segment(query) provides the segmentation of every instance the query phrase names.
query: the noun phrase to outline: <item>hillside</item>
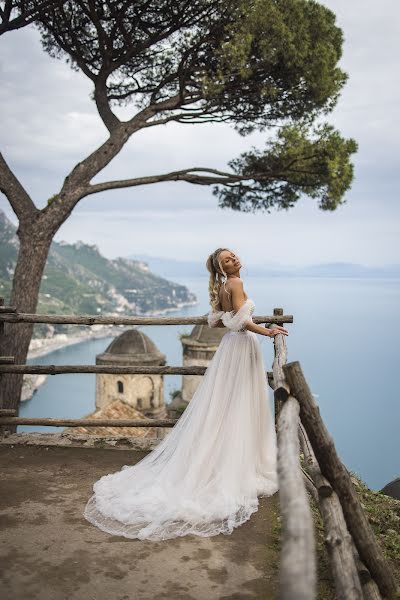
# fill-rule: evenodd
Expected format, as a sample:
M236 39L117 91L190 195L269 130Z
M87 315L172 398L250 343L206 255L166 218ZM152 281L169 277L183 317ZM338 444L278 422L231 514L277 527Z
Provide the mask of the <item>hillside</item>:
M74 244L59 242L52 243L41 283L37 312L53 314L105 314L144 315L177 308L183 305L196 303L196 296L187 287L170 281L151 272L147 264L143 261L125 258L110 260L101 255L97 246L78 242ZM13 273L16 262L19 244L15 225L8 220L4 212L0 211L0 295L9 303ZM43 335L43 327L35 326L35 335ZM56 332L66 331L68 326L56 326Z

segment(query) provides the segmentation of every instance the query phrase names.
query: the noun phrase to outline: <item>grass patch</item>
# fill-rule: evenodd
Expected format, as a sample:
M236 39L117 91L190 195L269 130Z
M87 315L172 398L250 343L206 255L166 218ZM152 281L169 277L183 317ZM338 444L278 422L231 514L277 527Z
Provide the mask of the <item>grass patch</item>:
M400 586L400 501L386 495L379 491L372 491L356 473L349 471L354 487L371 526L384 555L391 567L395 577L397 585ZM307 492L313 517L316 537L317 565L317 600L336 600L336 595L330 565L330 557L325 542L325 534L323 521L318 508L311 494ZM279 516L273 530L273 535L271 543L280 547L282 530L281 519Z
M388 496L381 492L371 490L361 478L355 473L350 471L351 477L361 503L376 537L385 557L391 564L397 584L400 585L400 501Z

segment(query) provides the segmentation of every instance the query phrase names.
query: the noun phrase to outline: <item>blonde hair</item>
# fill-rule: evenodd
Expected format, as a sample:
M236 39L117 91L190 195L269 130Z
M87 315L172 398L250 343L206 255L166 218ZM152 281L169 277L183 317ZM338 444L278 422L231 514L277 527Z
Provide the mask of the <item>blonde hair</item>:
M225 250L229 251L229 248L219 248L210 254L206 262L206 267L210 273L209 284L209 298L210 304L213 310L217 310L220 304L219 295L219 291L222 284L224 285L224 288L228 295L231 293L226 289L225 284L227 279L227 275L223 269L219 257L220 253Z

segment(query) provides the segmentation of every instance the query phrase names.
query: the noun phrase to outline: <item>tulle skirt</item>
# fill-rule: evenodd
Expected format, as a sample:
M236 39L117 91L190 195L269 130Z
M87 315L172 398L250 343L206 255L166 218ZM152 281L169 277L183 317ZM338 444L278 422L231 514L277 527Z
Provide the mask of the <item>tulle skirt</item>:
M100 529L110 534L144 540L162 540L192 534L204 537L230 533L248 519L258 508L258 495L270 496L278 490L276 433L273 416L270 409L266 375L260 343L255 332L246 331L228 331L223 337L190 402L176 424L152 451L136 464L123 466L118 472L107 474L94 483L93 492L84 509L84 517Z

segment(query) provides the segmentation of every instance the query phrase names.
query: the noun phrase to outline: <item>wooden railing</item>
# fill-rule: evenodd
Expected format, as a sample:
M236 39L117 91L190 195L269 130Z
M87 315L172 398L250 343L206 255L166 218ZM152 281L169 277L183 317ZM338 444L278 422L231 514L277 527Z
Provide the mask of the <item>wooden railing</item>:
M394 576L377 541L356 493L349 473L337 454L334 443L326 428L298 361L287 363L287 350L284 336L278 333L274 338L274 358L272 372L266 372L266 379L273 390L278 446L279 499L282 518L282 541L280 563L280 600L310 600L317 597L315 530L307 489L318 506L324 523L326 543L331 561L331 568L338 600L380 600L382 596L392 599L400 597ZM0 337L3 332L5 323L57 323L87 325L104 324L147 325L193 325L207 322L207 317L118 317L32 314L18 313L15 308L3 306L0 298ZM2 356L0 360L0 390L2 373L34 374L87 373L176 375L181 374L203 375L207 367L75 365L16 365L13 356ZM138 420L23 418L16 416L14 410L0 406L0 433L9 425L43 425L77 427L173 427L178 419L154 419ZM253 316L253 322L268 326L293 322L293 315L283 315L283 309L275 308L272 316ZM300 451L304 455L305 467L301 466Z

